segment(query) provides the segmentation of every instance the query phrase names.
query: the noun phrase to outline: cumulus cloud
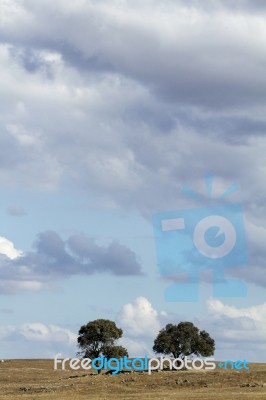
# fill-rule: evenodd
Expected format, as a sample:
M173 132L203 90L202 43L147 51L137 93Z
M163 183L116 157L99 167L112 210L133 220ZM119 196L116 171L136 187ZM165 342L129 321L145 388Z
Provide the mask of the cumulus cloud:
M237 318L246 317L251 319L255 321L262 321L266 320L266 303L255 306L253 306L246 308L238 308L234 306L229 306L224 304L220 300L210 299L208 302L208 307L210 312L217 316L223 316L234 319Z
M127 348L130 356L135 357L141 357L147 355L152 356L152 349L153 341L161 328L162 324L167 316L165 312L159 312L155 309L147 298L140 296L130 303L124 305L116 317L117 325L123 329L123 338L120 340L121 344Z
M154 336L154 332L158 332L160 328L160 323L158 313L152 306L150 302L144 297L139 297L131 303L127 304L123 306L121 311L118 316L118 322L128 335L133 336L145 336L152 337Z
M253 360L263 361L263 354L265 354L266 347L265 343L266 331L266 303L260 304L253 306L242 308L225 304L219 300L210 299L207 304L209 312L212 318L211 324L212 326L211 330L215 329L219 352L226 351L229 357L229 352L238 354L238 356L243 358L243 354Z
M168 323L178 324L179 322L188 320L194 323L199 329L207 331L215 341L216 345L215 357L217 360L234 359L244 359L254 362L264 362L266 329L266 303L245 307L239 307L226 304L220 300L211 298L207 302L207 315L192 316L188 318L186 315L179 315L175 312L170 313L160 312L154 309L148 299L141 297L131 303L123 306L117 318L117 322L124 330L123 344L129 349L132 357L136 357L139 353L142 357L146 354L153 356L152 348L153 342L160 329L164 327ZM135 317L140 314L140 318Z
M124 332L121 343L128 348L132 357L148 355L153 356L152 348L153 342L160 329L164 327L168 323L178 324L179 322L189 320L202 330L206 330L211 336L215 340L216 346L215 356L217 360L234 359L246 359L253 362L264 362L265 347L266 327L266 303L248 307L238 307L226 304L219 300L211 298L207 302L207 315L203 317L199 316L189 317L172 313L158 312L145 297L139 297L129 304L124 305L117 317L117 324L123 328Z
M141 266L135 253L127 247L117 242L112 242L106 247L97 245L93 239L82 235L76 235L64 240L54 231L49 231L39 234L35 244L35 250L30 252L18 252L14 247L13 243L4 238L0 239L0 251L3 255L0 260L0 292L9 293L19 290L30 290L37 291L48 286L55 279L60 279L74 275L91 275L97 273L108 273L119 276L123 276L142 275Z

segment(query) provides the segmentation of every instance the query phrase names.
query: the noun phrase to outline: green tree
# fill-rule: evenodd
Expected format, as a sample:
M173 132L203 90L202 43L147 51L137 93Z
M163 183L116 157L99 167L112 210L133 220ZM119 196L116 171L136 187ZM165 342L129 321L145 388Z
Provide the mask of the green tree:
M160 331L154 342L153 350L154 352L172 356L175 358L179 358L184 359L185 356L201 356L206 357L214 354L215 346L215 342L205 330L200 331L192 322L181 322L177 325L171 324L167 324L165 328Z
M85 325L81 326L78 337L78 346L81 350L78 354L84 357L94 359L103 356L107 358L118 357L116 358L122 357L128 354L126 349L121 346L117 346L116 343L117 340L122 337L123 331L116 326L115 322L109 320L103 319L99 319L90 322Z
M119 345L115 345L113 346L106 346L104 349L104 354L107 359L114 358L119 358L117 359L124 357L124 356L128 356L128 354L127 350L123 347Z

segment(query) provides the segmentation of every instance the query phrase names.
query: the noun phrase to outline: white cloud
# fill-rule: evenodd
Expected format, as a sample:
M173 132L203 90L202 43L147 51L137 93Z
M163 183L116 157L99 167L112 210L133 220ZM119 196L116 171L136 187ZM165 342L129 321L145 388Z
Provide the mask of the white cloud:
M154 309L149 301L144 297L139 297L131 303L127 304L123 306L121 311L118 316L118 323L122 328L125 332L125 334L131 337L141 336L148 337L153 337L158 333L160 329L160 325L158 312Z
M25 265L18 265L14 268L10 268L10 264L4 260L0 260L0 293L16 293L19 291L39 291L44 287L43 283L39 280L37 280L37 277L31 276L30 268ZM20 250L16 249L14 243L4 237L0 237L0 255L2 255L15 262L21 258L25 254Z
M70 330L56 325L50 324L47 325L42 323L25 323L20 325L0 325L0 338L3 345L2 353L4 358L12 358L16 357L21 358L38 358L47 357L52 358L55 354L60 353L66 356L73 356L77 350L77 335Z
M213 299L208 300L208 310L216 316L224 316L230 318L237 318L246 317L252 319L250 320L265 322L266 324L266 303L255 306L244 308L238 308L234 306L230 306L226 305L219 300Z
M74 333L67 329L64 329L58 326L54 325L45 325L41 323L26 323L17 328L16 332L22 335L26 340L30 341L53 342L62 342L68 344L77 344L77 337Z
M169 315L164 311L160 312L155 309L147 298L140 296L130 303L124 305L116 317L117 325L123 329L123 337L119 341L119 343L128 349L129 356L134 357L142 357L146 355L150 356L154 355L152 349L153 343L160 330L169 320Z
M17 258L23 254L22 251L16 249L13 243L9 240L3 237L0 237L0 254L2 254L13 260Z
M230 306L225 304L219 300L210 299L207 304L210 315L211 314L212 320L211 324L216 336L217 342L217 347L222 355L227 348L231 351L231 357L234 352L239 357L246 355L253 361L265 361L264 357L266 349L266 303L260 304L253 306L243 308L239 308L235 306Z

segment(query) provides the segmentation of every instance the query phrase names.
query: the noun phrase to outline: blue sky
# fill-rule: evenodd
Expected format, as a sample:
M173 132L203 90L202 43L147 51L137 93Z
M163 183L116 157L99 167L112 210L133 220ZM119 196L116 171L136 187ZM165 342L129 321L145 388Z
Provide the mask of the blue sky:
M0 185L1 191L0 206L0 358L52 357L57 353L75 355L78 327L91 320L104 317L115 320L124 332L123 343L135 357L150 353L156 333L168 322L190 321L211 333L216 341L216 358L243 358L264 362L266 331L265 214L265 89L265 6L255 1L203 1L107 1L79 0L74 3L64 1L2 0L0 22ZM152 218L155 213L196 208L200 205L180 192L183 186L190 187L206 199L205 175L214 174L213 195L218 197L234 182L240 187L227 201L243 205L249 260L248 266L231 269L228 274L244 281L249 293L243 298L214 298L209 274L200 277L200 299L196 302L166 302L164 295L165 288L176 281L176 277L161 277L157 264Z

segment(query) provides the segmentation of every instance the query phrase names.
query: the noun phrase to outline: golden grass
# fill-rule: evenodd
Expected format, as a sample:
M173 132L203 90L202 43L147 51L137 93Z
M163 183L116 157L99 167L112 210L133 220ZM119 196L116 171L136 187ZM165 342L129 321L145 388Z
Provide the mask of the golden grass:
M239 399L266 399L266 364L251 364L251 371L225 371L218 369L211 371L172 371L154 372L150 375L138 372L126 374L111 375L103 373L99 375L88 371L53 371L53 360L10 360L0 364L0 399L28 399L35 400L40 399L75 400L79 399L83 400L126 399L154 399L158 400L169 399L221 399L226 400Z

